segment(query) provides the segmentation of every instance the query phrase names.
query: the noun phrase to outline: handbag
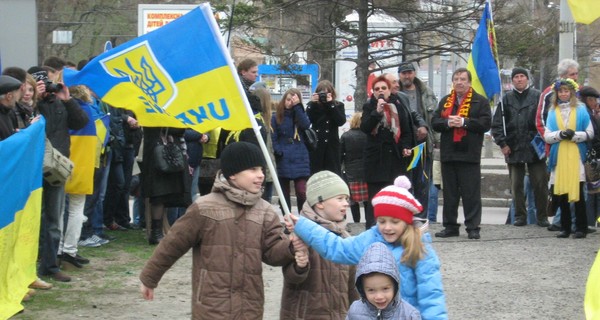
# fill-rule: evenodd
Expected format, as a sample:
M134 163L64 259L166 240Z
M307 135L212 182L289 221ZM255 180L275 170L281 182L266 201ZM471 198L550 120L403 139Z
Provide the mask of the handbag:
M173 142L173 138L168 135L168 128L164 134L161 129L160 140L154 148L153 152L155 168L159 171L165 173L171 173L182 172L185 168L185 164L183 150L178 145Z
M584 163L584 167L586 179L587 182L594 182L600 180L600 160L597 158L595 149L589 149L586 154L586 159Z
M309 152L310 151L315 151L317 148L318 144L318 140L316 132L311 128L309 127L301 132L303 140Z
M45 143L45 149L43 161L43 177L46 182L53 186L58 186L65 183L73 171L74 163L67 157L66 157L59 151L53 147L49 139L46 138Z

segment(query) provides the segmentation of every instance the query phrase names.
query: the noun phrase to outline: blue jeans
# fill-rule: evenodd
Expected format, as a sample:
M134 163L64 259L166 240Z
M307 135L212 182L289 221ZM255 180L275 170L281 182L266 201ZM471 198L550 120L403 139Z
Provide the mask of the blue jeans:
M60 271L58 264L57 254L62 231L59 222L63 217L65 206L65 195L64 184L59 186L52 186L43 181L42 211L42 215L40 231L39 246L39 260L38 273L41 275L48 275L56 273Z
M428 220L431 222L437 222L438 200L438 193L439 191L433 182L433 179L430 179L429 193L428 202Z
M94 194L86 196L86 201L84 211L84 215L89 218L82 234L82 238L86 238L94 234L99 235L103 233L103 204L105 196L106 188L110 171L110 166L101 166L96 169L94 175ZM108 164L111 157L110 153L105 157Z
M524 185L526 197L527 209L527 224L537 224L537 211L535 205L535 199L533 189L530 183L529 176L526 175L524 179ZM513 224L515 221L515 206L514 199L511 203L511 206L509 210L510 218L510 224Z

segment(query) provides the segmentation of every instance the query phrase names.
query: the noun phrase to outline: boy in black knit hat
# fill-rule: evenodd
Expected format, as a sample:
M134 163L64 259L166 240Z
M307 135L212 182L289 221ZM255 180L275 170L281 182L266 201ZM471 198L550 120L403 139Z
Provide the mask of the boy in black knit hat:
M221 171L217 173L211 193L197 199L187 210L184 216L177 220L167 235L159 244L140 274L142 296L148 300L153 300L154 290L164 273L183 255L191 248L193 252L192 285L192 319L262 319L264 298L262 274L262 262L274 266L285 266L295 261L295 251L291 241L283 233L283 228L277 214L269 203L261 198L265 161L262 153L256 145L245 142L236 142L227 146L221 154ZM300 241L294 241L299 256L308 249Z

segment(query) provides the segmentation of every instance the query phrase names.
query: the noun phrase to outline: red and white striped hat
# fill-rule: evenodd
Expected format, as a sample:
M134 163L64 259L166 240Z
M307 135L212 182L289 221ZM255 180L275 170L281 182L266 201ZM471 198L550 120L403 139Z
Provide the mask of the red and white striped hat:
M413 221L413 215L421 212L423 208L419 201L415 199L413 195L408 191L411 187L411 184L409 180L406 176L399 176L394 180L394 185L388 186L384 188L374 196L372 203L374 210L374 214L375 218L382 216L388 216L402 220L411 225Z

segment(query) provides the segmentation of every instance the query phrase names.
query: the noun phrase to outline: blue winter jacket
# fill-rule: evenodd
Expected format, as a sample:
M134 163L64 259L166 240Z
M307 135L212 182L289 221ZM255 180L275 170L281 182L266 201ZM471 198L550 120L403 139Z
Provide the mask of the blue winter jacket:
M445 298L440 270L440 262L430 243L429 233L424 235L424 243L426 251L424 258L417 262L415 269L399 262L403 253L403 247L399 244L394 244L386 242L378 229L376 225L356 236L345 238L341 238L316 224L308 219L301 217L295 226L295 232L306 244L314 249L323 257L334 262L344 264L357 264L362 256L370 245L376 242L383 242L392 252L398 265L401 278L401 292L402 298L415 307L421 312L421 317L426 320L439 319L448 319Z
M412 306L402 298L397 286L401 282L399 271L392 252L382 242L375 242L370 246L362 257L357 267L356 276L356 287L362 299L352 302L346 320L369 320L373 319L408 320L421 320L420 313ZM390 277L396 283L396 290L394 293L394 299L383 309L379 309L367 300L362 281L362 276L373 273L383 274Z
M271 121L272 127L272 140L273 150L277 160L277 175L281 178L293 179L297 178L310 176L310 167L309 154L307 149L300 134L301 131L309 128L310 122L304 110L302 104L297 104L293 108L284 110L284 118L282 123L278 124L276 120L276 115L274 114Z

